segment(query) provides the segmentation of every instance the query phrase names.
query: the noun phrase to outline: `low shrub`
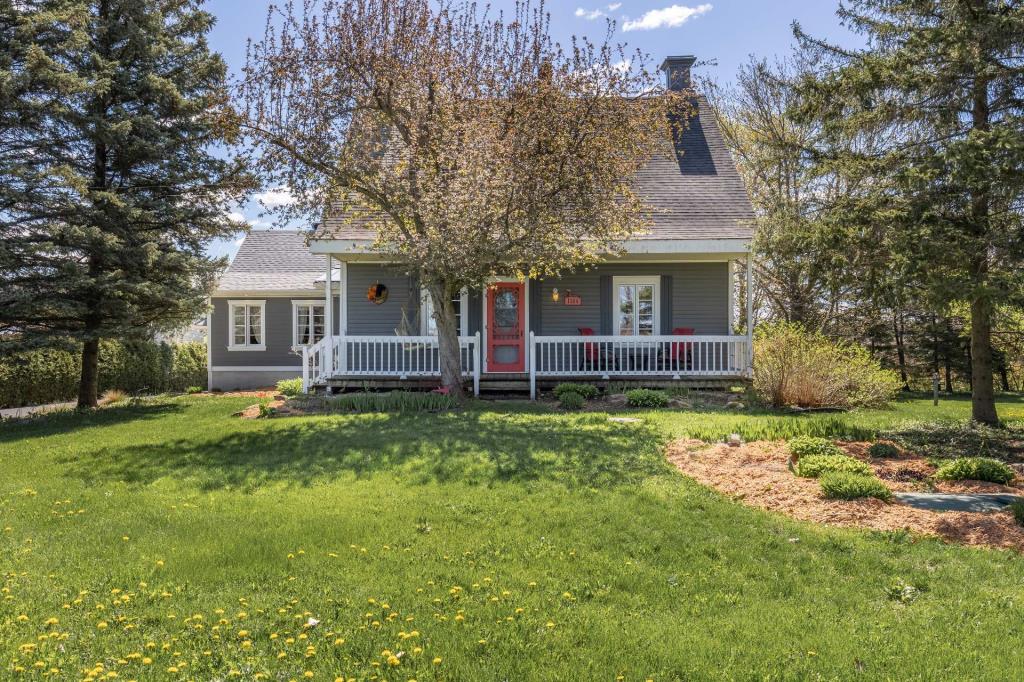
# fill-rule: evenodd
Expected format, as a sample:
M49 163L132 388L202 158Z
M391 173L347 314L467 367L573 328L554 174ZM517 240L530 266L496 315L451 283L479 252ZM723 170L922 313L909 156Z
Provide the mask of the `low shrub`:
M892 499L892 492L879 480L872 476L841 471L836 471L823 474L818 480L825 498L848 500L869 497L887 501Z
M201 393L204 389L199 386L190 386L186 388L186 393L190 394L194 394Z
M877 458L896 458L900 454L899 449L890 443L876 442L871 445L868 450L869 457Z
M869 465L855 458L845 455L810 455L800 458L796 465L796 475L807 478L817 478L827 473L836 472L844 472L865 475L873 475L873 471Z
M117 389L132 394L158 393L168 391L183 391L189 387L204 387L207 382L206 345L199 343L169 344L146 341L121 342L106 340L100 342L99 363L99 390ZM16 407L72 400L77 396L81 367L81 349L70 344L66 347L12 351L0 346L0 408Z
M582 409L586 401L582 395L573 391L565 391L560 398L560 405L563 409L573 411Z
M1017 524L1024 526L1024 501L1020 500L1017 500L1008 505L1008 508L1012 513Z
M456 399L448 395L432 392L393 391L380 393L367 392L344 394L326 399L326 404L332 411L362 413L385 412L433 412L455 408L458 404Z
M565 393L576 393L586 400L594 399L597 396L599 391L597 387L591 384L577 383L560 383L553 390L554 395L561 401Z
M1006 484L1014 479L1015 473L1009 466L997 460L983 457L967 457L952 460L941 465L936 473L936 477L942 480L956 481L961 480L973 480L984 481L1002 484Z
M277 392L287 396L295 396L302 392L302 378L289 379L279 380L276 385Z
M668 395L663 391L639 388L641 389L633 389L626 392L626 399L627 405L633 407L656 408L664 407L668 405Z
M794 459L812 455L827 456L837 456L845 454L830 440L825 438L808 436L798 436L790 440L787 445L789 451Z
M809 407L858 407L881 406L893 399L902 385L896 372L882 368L864 347L843 341L836 341L791 322L760 325L754 339L754 388L761 400L774 407L794 406Z
M964 453L1006 460L1016 459L1024 453L1020 444L1024 439L1024 427L1018 424L1009 424L1004 428L996 428L967 420L951 420L935 422L915 421L904 422L879 434L880 438L894 442L904 449L926 457L945 459L955 459Z

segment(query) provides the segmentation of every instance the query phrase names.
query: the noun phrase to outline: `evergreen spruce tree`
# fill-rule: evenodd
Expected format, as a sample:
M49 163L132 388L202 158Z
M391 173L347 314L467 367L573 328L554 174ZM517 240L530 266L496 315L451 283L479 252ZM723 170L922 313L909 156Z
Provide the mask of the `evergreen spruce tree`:
M96 406L99 339L129 339L186 323L199 314L221 263L204 255L210 241L236 232L244 226L227 218L227 204L246 183L235 163L213 156L213 146L224 141L214 113L226 98L226 67L220 56L210 51L204 38L214 19L193 0L0 0L0 336L34 344L81 343L83 357L78 406Z
M830 67L803 80L801 118L817 120L834 139L857 140L861 135L885 133L891 141L882 154L859 154L854 143L832 161L840 171L868 176L876 183L880 223L891 225L894 249L911 264L935 306L964 299L970 306L972 415L977 422L998 424L994 400L992 337L994 305L1019 299L1024 271L1021 214L1024 193L1024 4L1019 0L851 0L838 11L846 26L867 38L867 47L853 51L812 39L795 27L803 46L816 51Z

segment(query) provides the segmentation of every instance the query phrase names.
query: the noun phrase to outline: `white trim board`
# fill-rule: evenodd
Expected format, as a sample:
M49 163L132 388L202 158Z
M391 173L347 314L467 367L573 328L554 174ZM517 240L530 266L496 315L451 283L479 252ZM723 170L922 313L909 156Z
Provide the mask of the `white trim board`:
M303 297L318 296L322 297L324 293L323 287L319 287L313 289L291 290L233 290L215 291L211 296L211 298L221 299L226 298L278 298Z
M302 371L302 365L296 365L292 366L215 366L211 367L211 372L225 372L229 371L250 372L262 371L273 372L289 372L293 371L298 372Z
M723 238L721 239L634 239L623 241L621 245L626 254L726 254L744 253L749 252L750 238ZM355 255L380 256L373 247L374 239L317 239L310 242L310 251L315 254L351 254Z

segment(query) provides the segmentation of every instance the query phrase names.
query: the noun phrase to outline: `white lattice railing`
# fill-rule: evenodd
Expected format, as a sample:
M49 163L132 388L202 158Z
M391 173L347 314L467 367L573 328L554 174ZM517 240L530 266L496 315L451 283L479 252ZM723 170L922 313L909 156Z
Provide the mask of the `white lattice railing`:
M303 349L303 377L305 388L321 383L332 377L357 377L428 378L441 377L441 364L437 336L335 336L326 337L316 344ZM459 351L462 376L474 379L474 392L478 394L481 369L480 354L480 336L476 335L459 337Z
M708 336L686 335L636 336L531 336L531 374L540 377L580 376L601 377L629 376L670 377L695 376L744 376L750 365L749 342L746 336Z

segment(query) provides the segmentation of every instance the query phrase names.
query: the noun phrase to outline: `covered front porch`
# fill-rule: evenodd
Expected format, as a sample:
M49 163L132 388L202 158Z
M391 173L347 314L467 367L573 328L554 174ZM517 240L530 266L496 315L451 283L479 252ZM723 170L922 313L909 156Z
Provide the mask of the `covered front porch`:
M751 373L751 335L735 333L736 290L750 291L749 273L744 287L735 272L737 257L745 254L691 254L670 259L619 259L556 278L522 281L498 278L479 291L463 291L456 301L462 375L476 395L487 388L528 390L534 398L539 388L566 380L643 382L649 384L746 379ZM324 325L335 332L301 349L305 388L430 387L440 382L440 356L430 303L418 283L389 264L358 259L334 260L329 254L326 280L333 283L326 297L338 296L339 306L325 306L326 315L337 309L340 319Z

